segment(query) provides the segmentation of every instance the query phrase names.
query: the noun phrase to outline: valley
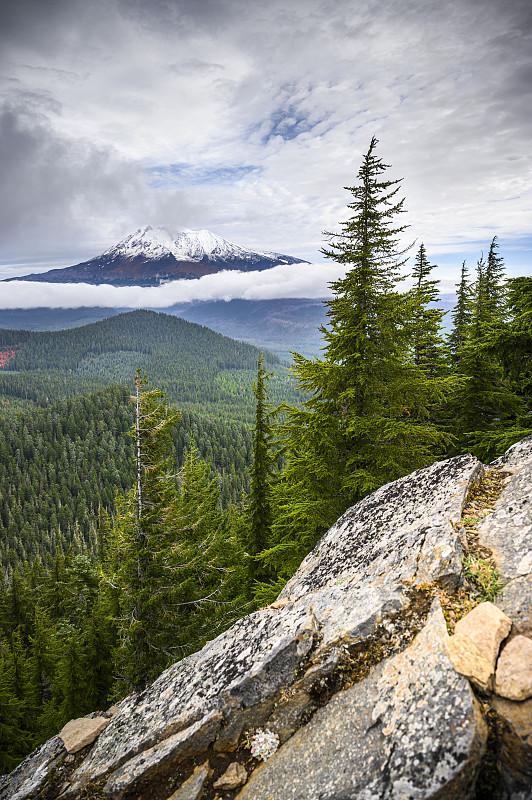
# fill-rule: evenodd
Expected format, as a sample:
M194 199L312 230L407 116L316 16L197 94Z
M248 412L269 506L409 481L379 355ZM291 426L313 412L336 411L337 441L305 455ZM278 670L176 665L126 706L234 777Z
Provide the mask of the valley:
M114 514L116 493L128 492L134 477L134 443L128 432L135 418L130 400L135 372L140 365L152 383L166 392L169 404L182 412L173 436L179 466L183 463L187 448L193 443L220 484L220 499L224 507L238 502L248 489L255 401L253 393L259 350L251 345L228 338L205 327L173 316L149 311L131 311L77 328L42 332L0 329L0 566L12 568L39 557L44 562L71 547L94 558L100 511ZM299 403L300 395L286 366L274 354L266 354L268 369L272 371L269 388L272 403Z

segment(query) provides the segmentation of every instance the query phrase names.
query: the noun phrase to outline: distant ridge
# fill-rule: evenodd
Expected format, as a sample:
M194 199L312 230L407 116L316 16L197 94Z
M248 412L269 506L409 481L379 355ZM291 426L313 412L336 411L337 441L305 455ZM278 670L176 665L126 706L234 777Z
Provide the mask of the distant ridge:
M167 229L146 225L122 240L99 256L71 267L55 269L42 273L7 279L43 282L105 284L120 286L134 285L141 286L154 286L173 280L197 278L223 270L262 271L283 264L308 263L288 255L267 251L254 251L242 247L206 230L181 232L174 236Z

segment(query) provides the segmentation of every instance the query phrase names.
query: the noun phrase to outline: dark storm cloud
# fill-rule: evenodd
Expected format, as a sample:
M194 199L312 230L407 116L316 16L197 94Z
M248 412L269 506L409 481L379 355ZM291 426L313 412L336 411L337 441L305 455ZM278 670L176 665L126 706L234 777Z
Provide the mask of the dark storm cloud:
M231 0L117 0L118 7L124 16L136 15L138 19L150 27L157 26L166 27L170 24L179 26L204 28L208 30L225 26L231 22L237 12L237 7L241 4Z
M5 0L0 6L0 40L10 53L19 49L22 54L29 49L42 54L51 53L59 46L83 47L88 31L95 27L103 27L102 10L113 5L99 0L88 2L81 0L9 0Z
M103 203L109 208L118 211L128 204L132 195L141 188L139 173L136 168L102 148L98 148L85 141L64 138L52 129L45 114L36 112L36 108L43 105L41 96L22 95L15 101L6 102L0 109L0 204L2 211L0 218L0 238L10 236L17 231L31 231L31 226L46 224L47 220L61 220L65 230L71 225L83 227L85 219L91 217Z

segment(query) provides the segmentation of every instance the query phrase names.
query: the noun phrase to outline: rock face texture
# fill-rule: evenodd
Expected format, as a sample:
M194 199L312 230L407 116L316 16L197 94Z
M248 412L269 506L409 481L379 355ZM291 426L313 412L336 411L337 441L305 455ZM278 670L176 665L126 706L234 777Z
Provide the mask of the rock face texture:
M509 449L506 454L495 462L496 466L504 472L511 473L495 507L494 513L486 517L478 529L480 543L492 551L501 574L502 579L506 582L521 576L531 575L532 571L532 494L530 490L532 479L532 449L529 436Z
M370 676L345 691L340 692L282 747L279 752L256 771L238 796L238 800L320 800L324 798L342 798L433 797L444 785L453 784L454 797L467 797L471 789L485 745L487 729L467 680L457 674L444 654L443 646L447 633L444 618L437 602L424 629L406 651L380 664ZM452 707L452 725L448 724L450 715Z
M224 797L245 800L310 800L432 798L466 800L475 796L487 757L496 758L483 714L490 702L507 734L500 798L527 797L531 740L530 701L518 702L493 696L491 678L481 684L480 704L468 679L456 670L449 656L449 639L439 598L455 597L463 582L462 561L466 536L459 525L469 489L484 476L484 466L469 454L439 462L385 486L346 512L310 553L275 603L246 617L195 654L173 665L142 693L124 698L95 742L71 757L56 736L0 781L0 800L91 798L185 798L197 791L208 800L221 791ZM475 615L488 618L490 675L495 671L501 642L508 647L517 634L531 642L532 581L526 555L532 547L532 521L526 500L532 492L532 437L513 447L494 467L510 474L494 512L482 522L483 546L491 547L509 583L502 593L499 610L490 604ZM249 736L259 727L279 735L278 751L256 769L249 753ZM247 782L243 788L213 788L230 766ZM510 742L519 751L522 767L512 762ZM476 629L474 617L456 627ZM246 767L236 767L247 751Z

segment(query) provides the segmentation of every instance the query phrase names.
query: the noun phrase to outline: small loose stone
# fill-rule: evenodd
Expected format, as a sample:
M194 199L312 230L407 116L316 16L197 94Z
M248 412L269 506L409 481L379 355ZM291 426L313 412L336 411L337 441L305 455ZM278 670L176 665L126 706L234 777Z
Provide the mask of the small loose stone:
M510 641L502 650L497 666L494 690L500 696L511 700L522 701L532 697L532 639L519 635Z

